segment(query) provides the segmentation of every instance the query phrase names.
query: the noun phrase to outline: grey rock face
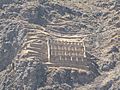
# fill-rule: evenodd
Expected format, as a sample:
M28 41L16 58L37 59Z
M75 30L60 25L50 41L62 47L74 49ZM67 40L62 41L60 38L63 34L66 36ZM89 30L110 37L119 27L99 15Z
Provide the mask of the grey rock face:
M76 70L72 70L66 69L67 70L61 69L59 70L55 70L54 72L54 70L47 75L47 84L49 85L60 84L64 84L65 83L73 87L76 85L82 84L83 85L90 82L96 77L95 73L87 71L80 71L80 72Z
M9 4L13 2L13 0L1 0L0 3L0 5L7 4Z
M0 89L3 90L40 90L73 90L73 88L81 86L79 90L120 90L120 74L119 68L120 55L119 53L120 49L119 42L120 40L119 35L120 21L119 23L120 15L120 4L119 0L84 0L76 3L72 0L63 0L65 1L59 0L19 0L0 0ZM30 57L26 59L26 58L22 60L15 57L19 56L19 52L22 48L22 44L27 43L23 41L26 39L27 31L31 30L34 32L39 30L41 26L45 29L45 31L65 34L82 36L85 35L85 42L86 50L95 57L90 56L86 59L91 60L95 60L91 63L86 64L89 68L89 70L80 72L76 70L66 69L55 69L50 70L46 68L46 66L35 60L31 61ZM109 62L104 62L105 60L109 60ZM101 71L100 73L99 68ZM32 34L34 37L33 33Z
M119 49L115 46L114 45L108 53L119 53Z
M0 66L0 71L5 69L9 64L11 64L12 61L16 55L19 48L22 42L23 38L25 35L25 30L22 28L24 27L20 28L21 26L18 24L12 23L8 23L10 24L0 31L3 33L3 37L1 37L2 41L2 44L0 48L0 63L1 61Z
M115 26L118 28L120 28L120 22L117 22Z
M48 0L38 0L39 3L42 4L46 2L48 2Z
M9 73L5 73L8 75L4 78L6 79L2 82L1 83L2 86L0 86L1 87L5 88L1 90L3 90L6 89L4 90L10 89L8 90L14 89L18 89L23 90L21 89L30 90L38 90L36 89L45 85L46 77L46 73L47 69L46 66L36 61L33 62L29 61L19 61L14 63L15 66L14 67L16 68L12 69Z

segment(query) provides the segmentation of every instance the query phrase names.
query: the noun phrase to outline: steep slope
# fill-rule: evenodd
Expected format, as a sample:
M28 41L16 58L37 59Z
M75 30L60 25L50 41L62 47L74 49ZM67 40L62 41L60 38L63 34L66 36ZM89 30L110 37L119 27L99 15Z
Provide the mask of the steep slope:
M120 0L25 0L27 1L21 0L1 0L0 3L0 90L10 90L14 89L25 90L49 90L47 89L54 90L74 90L72 89L79 90L119 90L120 78L120 73L119 69L120 63L120 52L119 54L120 48ZM47 61L46 40L47 33L52 33L56 34L60 33L60 35L68 35L72 36L77 35L85 38L86 53L89 57L87 58L93 62L88 65L89 70L79 70L59 68L49 68L42 63Z

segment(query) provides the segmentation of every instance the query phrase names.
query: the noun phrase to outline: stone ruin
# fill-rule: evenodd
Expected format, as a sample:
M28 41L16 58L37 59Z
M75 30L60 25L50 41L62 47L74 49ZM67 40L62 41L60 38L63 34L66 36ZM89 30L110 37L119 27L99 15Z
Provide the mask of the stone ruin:
M40 31L37 32L29 31L24 41L24 43L21 48L21 52L20 50L17 57L19 60L25 60L25 58L33 60L33 58L39 58L39 60L45 64L46 64L50 67L65 67L83 69L88 69L88 65L92 62L86 58L86 54L84 42L83 38L82 38L78 36L62 36L55 34L51 34L46 32Z
M73 67L77 68L81 67L82 64L83 66L85 55L85 49L84 44L83 42L76 39L72 39L60 38L51 38L53 39L48 39L47 43L48 49L48 62L49 62L55 66L68 67Z

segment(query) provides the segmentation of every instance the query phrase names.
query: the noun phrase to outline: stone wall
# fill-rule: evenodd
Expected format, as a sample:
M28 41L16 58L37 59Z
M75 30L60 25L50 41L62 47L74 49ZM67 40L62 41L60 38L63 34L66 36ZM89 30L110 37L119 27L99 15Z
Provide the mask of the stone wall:
M72 40L74 39L62 39L64 40L60 39L58 40L56 39L49 39L48 44L49 44L48 47L49 47L48 50L49 52L48 53L49 57L48 58L51 63L55 64L55 66L68 67L80 68L82 65L82 67L85 66L84 57L84 49L83 42L79 41L77 41L76 39Z

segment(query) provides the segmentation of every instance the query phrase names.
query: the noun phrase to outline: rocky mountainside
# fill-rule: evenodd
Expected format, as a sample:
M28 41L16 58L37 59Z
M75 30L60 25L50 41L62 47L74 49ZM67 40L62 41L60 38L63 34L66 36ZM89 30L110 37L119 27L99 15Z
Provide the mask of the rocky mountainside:
M0 0L0 90L120 90L120 31L120 0ZM43 38L45 36L40 33L42 31L49 33L55 33L53 34L59 33L62 35L70 35L72 36L77 35L85 38L85 43L87 58L91 63L87 64L89 70L82 70L58 68L50 68L42 62L45 58L47 51L44 51L45 46L46 46L45 41ZM28 52L32 49L35 54L33 59L30 54ZM43 45L44 47L38 49L35 45L37 42L38 46ZM35 55L41 55L40 58L36 58ZM28 54L28 58L23 56Z

